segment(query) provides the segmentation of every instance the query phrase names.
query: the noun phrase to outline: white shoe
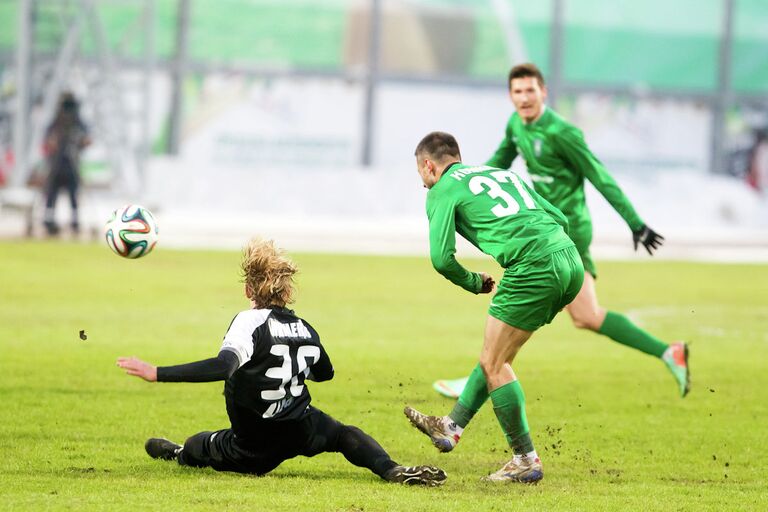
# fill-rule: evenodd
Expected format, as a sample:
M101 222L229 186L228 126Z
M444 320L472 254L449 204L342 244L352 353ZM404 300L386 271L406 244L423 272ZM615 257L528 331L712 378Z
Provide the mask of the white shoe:
M484 478L484 480L494 482L509 482L532 483L537 482L543 478L542 464L539 458L531 458L524 455L516 455L500 469Z

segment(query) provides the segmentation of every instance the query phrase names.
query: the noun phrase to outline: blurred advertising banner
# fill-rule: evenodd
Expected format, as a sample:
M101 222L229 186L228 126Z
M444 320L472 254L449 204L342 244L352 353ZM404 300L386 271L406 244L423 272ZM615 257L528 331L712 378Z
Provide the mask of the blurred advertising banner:
M355 167L359 165L363 126L363 86L339 80L299 78L251 79L237 76L209 75L188 82L182 151L183 157L215 165L254 167L266 164L279 167ZM609 169L624 172L683 169L705 172L709 169L711 114L706 104L690 101L628 98L614 95L582 94L562 97L559 112L584 131L588 144ZM440 130L453 133L460 142L466 161L481 162L488 158L501 140L512 106L504 89L398 83L383 83L376 94L374 135L374 166L411 165L415 144L429 131Z
M612 171L641 172L645 170L667 170L681 169L705 172L709 169L712 119L708 105L690 101L628 98L614 95L583 94L564 98L558 111L582 130L591 149Z
M362 87L337 80L303 79L249 79L236 76L210 75L189 83L182 144L182 157L214 165L224 165L234 167L285 166L289 167L312 166L326 167L333 166L350 167L358 164L361 141L362 103Z
M706 104L679 100L638 99L613 95L581 94L561 98L559 113L582 130L590 147L611 171L634 173L658 170L670 171L679 170L708 172L710 159L711 112ZM513 110L505 89L471 89L456 87L434 87L399 84L388 84L382 88L379 100L379 117L376 132L376 163L391 164L412 157L413 147L423 135L432 130L448 131L457 137L465 160L473 163L484 162L495 150L503 137L507 121Z

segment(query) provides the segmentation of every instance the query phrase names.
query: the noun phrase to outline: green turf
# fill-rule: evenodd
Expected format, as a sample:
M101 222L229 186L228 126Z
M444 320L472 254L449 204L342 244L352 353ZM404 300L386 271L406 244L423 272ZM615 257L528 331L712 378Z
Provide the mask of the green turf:
M402 464L433 463L446 468L450 481L441 489L405 488L387 484L335 454L290 460L263 478L185 468L148 458L141 447L145 438L160 434L179 441L198 431L227 426L220 384L151 384L124 375L113 363L118 355L134 355L165 365L214 355L232 315L246 307L237 278L237 252L180 252L162 249L140 261L121 260L102 245L0 242L0 476L0 510L410 510L766 510L768 378L768 266L645 262L600 264L599 290L604 305L627 313L661 338L683 338L692 342L693 392L684 401L677 397L673 380L660 363L597 336L573 329L564 315L538 333L523 350L515 366L526 391L532 435L543 458L546 477L538 486L494 486L477 481L509 457L490 407L480 412L453 454L438 454L401 416L406 403L429 412L448 412L452 402L431 392L430 383L436 378L460 376L472 367L479 350L487 299L462 292L433 272L426 258L403 258L295 255L301 269L297 310L318 328L337 369L335 381L311 386L315 404L344 422L356 424L374 436ZM473 269L498 271L491 261L473 261Z

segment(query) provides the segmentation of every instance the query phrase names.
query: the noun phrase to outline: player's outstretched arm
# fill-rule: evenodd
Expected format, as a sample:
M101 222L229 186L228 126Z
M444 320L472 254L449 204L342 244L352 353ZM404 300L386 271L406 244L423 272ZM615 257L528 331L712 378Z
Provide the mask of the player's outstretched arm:
M127 374L139 377L149 382L157 382L157 368L154 366L146 362L133 357L120 357L117 361L117 366L125 369Z
M633 242L635 251L637 251L639 245L643 245L647 251L649 255L653 255L653 251L657 250L663 243L664 237L651 229L647 225L643 224L641 228L633 232Z
M222 349L217 357L194 362L171 366L157 367L133 357L129 358L118 358L117 365L122 368L126 369L126 373L140 377L150 382L209 382L225 380L229 378L239 366L238 356L232 351L227 349Z
M633 231L641 229L643 222L631 203L615 180L608 172L600 161L594 156L584 140L582 132L573 126L558 134L554 139L560 155L576 172L584 176L609 203Z

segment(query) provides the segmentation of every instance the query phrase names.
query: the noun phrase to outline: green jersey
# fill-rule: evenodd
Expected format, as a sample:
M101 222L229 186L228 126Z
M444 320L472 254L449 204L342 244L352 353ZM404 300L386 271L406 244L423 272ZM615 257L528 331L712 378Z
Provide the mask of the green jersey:
M518 154L523 156L535 190L563 212L568 219L572 231L591 237L591 219L585 200L584 179L589 180L623 218L633 232L637 230L644 224L627 198L599 160L594 156L585 143L582 132L551 109L546 108L539 119L529 124L524 123L517 113L513 113L508 122L504 139L487 165L507 169Z
M455 260L455 232L459 234L480 250L491 256L505 269L522 262L533 262L566 247L574 245L566 233L568 223L563 214L533 190L516 173L487 166L471 166L455 163L448 167L438 181L428 192L426 206L429 223L431 260L435 269L456 285L477 294L483 285L480 275L467 270Z

